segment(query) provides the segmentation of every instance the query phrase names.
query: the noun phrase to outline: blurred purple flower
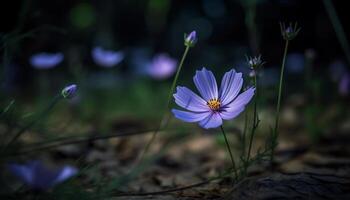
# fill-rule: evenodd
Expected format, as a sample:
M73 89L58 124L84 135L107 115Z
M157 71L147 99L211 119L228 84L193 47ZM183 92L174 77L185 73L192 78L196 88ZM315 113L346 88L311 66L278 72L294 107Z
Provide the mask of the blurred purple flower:
M106 50L100 47L95 47L91 52L94 62L100 66L108 68L110 68L116 65L121 62L124 58L124 53L121 51L116 51Z
M347 96L349 94L350 90L350 74L348 73L347 73L343 75L339 83L339 93L343 96Z
M151 62L147 67L147 72L152 78L160 80L168 78L175 73L177 66L177 61L166 54L164 53L163 53L155 56Z
M63 61L64 57L65 56L61 53L48 53L42 52L44 53L39 53L31 56L30 61L30 63L34 68L39 69L48 69L53 68Z
M50 169L43 165L41 161L30 161L23 165L17 164L9 164L9 170L22 181L26 184L33 189L38 190L46 190L58 184L63 182L68 179L77 174L77 169L73 167L69 166L65 166L61 168L57 169Z
M239 95L238 95L242 87L243 83L242 73L236 73L233 69L226 73L225 74L222 80L221 86L219 90L218 89L217 83L213 73L205 68L200 71L197 71L193 79L196 86L201 96L201 97L194 93L186 87L177 86L177 92L173 95L175 99L176 104L189 111L185 111L174 109L172 111L175 117L186 122L199 122L199 125L205 129L214 128L221 126L224 120L229 120L238 116L245 108L254 95L255 90L254 86Z
M289 73L298 74L298 73L302 73L304 69L305 62L305 58L303 54L299 53L291 53L287 55L286 62L286 68Z

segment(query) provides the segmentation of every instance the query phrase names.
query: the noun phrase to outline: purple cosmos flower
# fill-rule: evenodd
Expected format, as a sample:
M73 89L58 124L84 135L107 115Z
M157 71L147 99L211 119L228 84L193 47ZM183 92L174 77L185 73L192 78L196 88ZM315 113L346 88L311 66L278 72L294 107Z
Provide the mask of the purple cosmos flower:
M68 179L77 174L77 169L73 167L69 166L65 166L61 168L57 169L50 169L43 165L41 161L31 161L23 165L17 164L9 164L9 170L22 181L33 189L38 190L46 190Z
M48 53L42 52L44 53L39 53L32 56L31 55L30 62L30 63L34 68L39 69L48 69L53 68L63 61L64 57L65 56L61 53Z
M151 62L147 67L147 72L152 78L157 79L159 80L168 78L172 75L173 75L176 70L177 65L177 61L174 59L173 59L166 54L164 53L163 53L155 56Z
M124 53L120 51L114 51L106 50L100 47L95 47L92 51L91 53L94 61L97 64L103 67L110 68L116 65L121 62L124 58Z
M77 89L77 85L73 84L71 85L70 85L64 88L61 93L63 97L69 99L73 98L76 94Z
M201 96L201 97L197 95L187 88L185 87L177 87L177 92L173 95L177 104L188 111L185 111L174 109L172 111L176 118L180 119L186 122L199 122L199 125L205 129L214 128L221 126L224 120L229 120L238 116L245 108L254 95L255 88L251 87L244 92L240 94L239 93L242 87L243 83L242 73L236 73L233 69L226 73L223 78L220 89L218 89L216 80L212 72L204 68L200 71L197 71L193 79L196 86Z
M347 73L343 75L339 83L339 93L343 96L347 96L349 94L350 90L350 74Z

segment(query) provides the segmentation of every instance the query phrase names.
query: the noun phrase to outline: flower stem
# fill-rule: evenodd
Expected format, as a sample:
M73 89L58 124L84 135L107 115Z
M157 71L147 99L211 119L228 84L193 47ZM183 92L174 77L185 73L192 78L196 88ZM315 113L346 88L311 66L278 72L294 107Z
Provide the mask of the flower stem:
M278 96L276 112L275 126L273 131L272 140L271 155L270 160L271 164L273 161L275 148L276 148L278 136L279 134L279 118L280 112L281 98L283 83L284 71L286 58L289 44L289 40L284 40L286 41L285 44L284 52L281 69L280 75L279 86Z
M20 137L23 133L34 125L40 120L44 117L49 114L49 113L59 100L60 100L64 97L60 94L59 94L55 96L51 102L46 108L45 110L44 110L35 118L29 123L25 126L20 129L8 143L4 146L3 150L6 150L7 146L8 147Z
M157 128L153 133L150 139L146 145L143 151L140 155L140 157L139 161L142 161L147 153L151 145L154 141L158 132L164 127L168 124L170 117L167 113L168 109L169 109L172 96L173 92L174 94L175 87L177 83L179 76L181 70L185 59L187 56L190 46L186 46L186 48L183 54L180 62L174 79L172 83L171 89L170 89L167 101L166 107L163 114L160 122Z
M178 78L183 65L185 59L187 55L190 48L190 46L186 46L186 48L184 52L178 68L174 79L172 83L172 84L168 97L167 106L166 104L167 108L169 108L172 96L174 92L176 84L177 84Z
M230 155L230 157L232 164L233 169L235 174L235 178L236 180L238 179L238 175L237 173L235 161L234 161L232 153L228 140L226 136L226 134L224 130L223 126L220 126L222 133L224 137L227 148Z
M250 158L251 150L254 137L255 133L259 123L259 118L257 112L257 103L258 95L257 78L257 72L254 77L255 94L254 101L254 107L253 122L253 126L251 131L249 145L248 149L246 162L248 162Z

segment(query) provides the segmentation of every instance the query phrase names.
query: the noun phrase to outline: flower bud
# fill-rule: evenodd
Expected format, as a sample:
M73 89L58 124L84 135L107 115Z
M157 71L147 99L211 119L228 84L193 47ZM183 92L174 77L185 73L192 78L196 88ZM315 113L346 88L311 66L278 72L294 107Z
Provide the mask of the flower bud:
M261 55L260 55L256 57L246 57L248 66L253 70L254 70L262 66L264 63L261 58Z
M196 43L197 42L197 38L196 31L192 31L191 33L187 35L188 34L185 34L184 39L184 45L189 47L193 47Z
M294 27L292 23L291 22L287 28L284 23L280 23L280 27L282 36L283 36L284 40L288 40L289 41L295 38L301 29L302 28L299 28L297 23L294 24Z
M64 98L69 99L73 98L76 94L77 89L77 85L73 84L71 85L70 85L64 88L61 93Z

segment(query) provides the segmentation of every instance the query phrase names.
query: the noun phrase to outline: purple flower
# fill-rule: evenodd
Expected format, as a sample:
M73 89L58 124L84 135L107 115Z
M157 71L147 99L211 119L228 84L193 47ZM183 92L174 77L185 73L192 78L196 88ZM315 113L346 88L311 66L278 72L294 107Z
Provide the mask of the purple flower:
M100 47L95 47L91 52L94 62L100 66L108 68L110 68L116 65L121 62L124 58L124 53L120 51L114 51L106 50Z
M46 190L68 179L77 174L77 169L73 167L69 166L65 166L61 168L57 169L50 169L43 165L41 161L31 161L23 165L17 164L9 164L9 170L22 181L33 189L40 190Z
M39 69L48 69L53 68L63 61L64 55L61 53L48 53L42 52L44 53L39 53L32 56L31 55L30 62L30 63L34 68Z
M177 61L174 59L173 59L166 54L162 53L155 56L151 62L147 67L147 72L152 78L157 79L159 80L168 78L172 75L173 75L176 70L177 66Z
M64 88L61 93L63 97L69 99L73 98L76 94L77 89L77 85L73 84L71 85L70 85Z
M347 73L343 75L339 83L339 93L343 96L347 96L349 94L350 90L350 74Z
M242 73L236 73L233 69L226 73L223 78L220 89L218 89L216 80L212 72L204 68L200 71L197 71L193 79L196 86L201 96L201 97L197 95L187 88L178 86L177 88L177 92L173 95L177 104L188 111L185 111L174 109L172 111L176 118L180 119L186 122L199 122L199 125L205 129L214 128L221 126L224 120L229 120L238 116L245 108L254 95L255 88L251 87L244 92L240 94L239 93L242 87L243 83Z

